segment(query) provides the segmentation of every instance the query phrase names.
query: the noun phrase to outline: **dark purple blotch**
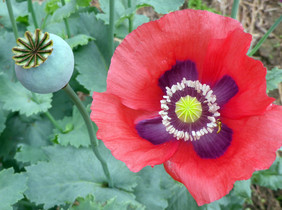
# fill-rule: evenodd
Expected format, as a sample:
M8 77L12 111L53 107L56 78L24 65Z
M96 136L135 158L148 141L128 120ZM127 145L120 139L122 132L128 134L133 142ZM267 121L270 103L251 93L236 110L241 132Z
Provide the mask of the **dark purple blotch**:
M162 119L161 117L157 117L152 119L147 119L140 121L136 124L136 129L140 137L141 137L147 140L156 145L164 143L174 139L172 135L167 132L165 127L162 123Z
M222 124L221 130L218 134L216 129L211 133L207 134L203 136L198 140L192 142L194 149L198 155L202 158L210 159L214 159L219 157L223 155L230 145L231 143L233 131L228 127L224 124Z
M198 79L198 74L197 69L195 63L189 60L185 60L187 61L176 61L176 64L169 70L164 73L159 79L159 86L166 95L166 87L170 87L178 82L179 82L180 84L184 77L186 80L190 80L194 81Z
M225 104L233 97L237 94L238 90L239 90L237 85L235 81L230 76L226 75L219 80L217 82L212 89L214 94L216 95L216 103L221 107Z

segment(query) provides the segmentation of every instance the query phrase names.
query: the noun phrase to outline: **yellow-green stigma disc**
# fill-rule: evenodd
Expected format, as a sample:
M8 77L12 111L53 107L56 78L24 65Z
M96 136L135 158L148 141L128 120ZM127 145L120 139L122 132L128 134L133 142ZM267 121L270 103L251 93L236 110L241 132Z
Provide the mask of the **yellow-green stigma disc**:
M201 104L197 99L196 97L192 97L188 95L189 96L183 97L181 97L179 101L176 102L175 112L178 118L183 122L188 123L192 123L199 119L201 116L202 112L202 108Z

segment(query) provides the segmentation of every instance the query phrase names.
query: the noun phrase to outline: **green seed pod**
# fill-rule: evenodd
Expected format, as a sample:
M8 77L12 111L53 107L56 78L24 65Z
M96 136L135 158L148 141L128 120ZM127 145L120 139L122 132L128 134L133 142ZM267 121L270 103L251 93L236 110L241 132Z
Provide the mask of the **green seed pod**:
M16 75L21 84L29 90L38 93L50 93L55 92L63 88L69 81L72 75L74 67L74 58L72 50L68 44L63 39L56 35L46 33L42 34L40 29L36 29L34 35L27 31L25 34L25 38L19 38L17 41L18 46L13 48L14 55L13 58L16 62L15 69Z

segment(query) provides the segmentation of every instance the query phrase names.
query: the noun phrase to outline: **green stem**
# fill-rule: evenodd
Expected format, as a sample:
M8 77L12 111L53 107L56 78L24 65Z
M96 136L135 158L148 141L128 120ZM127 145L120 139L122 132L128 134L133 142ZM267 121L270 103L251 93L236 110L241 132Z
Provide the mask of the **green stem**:
M98 140L96 137L93 125L91 120L90 119L89 114L88 114L86 109L79 98L69 84L67 84L63 89L68 95L72 100L77 107L85 122L89 135L92 148L93 151L96 156L100 162L103 168L105 174L108 180L109 187L113 187L113 185L111 177L106 162L101 155L98 149Z
M62 133L64 133L64 131L57 122L54 118L49 111L48 111L44 113L54 126L56 128Z
M64 22L67 34L68 38L72 37L71 36L69 24L67 19L65 18L64 17ZM62 5L64 6L65 4L65 0L61 0Z
M128 18L129 26L128 32L130 32L128 33L132 32L133 28L133 17L131 14ZM131 0L128 0L128 8L130 9L132 5L131 2Z
M43 22L40 28L41 28L42 31L46 26L47 19L48 19L50 15L49 16L49 12L44 18Z
M232 7L231 16L233 19L236 19L237 14L239 6L240 0L234 0L233 3Z
M32 2L32 0L28 0L28 9L31 13L35 28L39 28L38 24L34 10Z
M109 49L111 53L112 56L114 52L114 9L115 5L114 7L115 0L110 0L109 3L110 10L109 17L109 26L110 24L109 33Z
M247 55L250 56L254 55L256 52L267 38L275 29L279 24L281 21L282 23L282 14L275 22L271 27L266 33L259 41L257 44Z
M10 0L6 0L6 5L8 10L10 21L12 25L13 30L15 39L17 40L18 36L19 38L18 31L16 23L14 16L13 9L11 3L11 1Z

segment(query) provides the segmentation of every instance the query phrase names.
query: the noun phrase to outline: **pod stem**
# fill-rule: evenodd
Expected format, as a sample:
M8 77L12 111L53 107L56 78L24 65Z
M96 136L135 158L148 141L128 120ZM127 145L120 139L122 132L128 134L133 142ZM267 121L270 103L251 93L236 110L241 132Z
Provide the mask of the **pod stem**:
M110 24L109 33L109 48L111 55L112 56L114 52L114 14L115 10L114 12L115 6L115 0L110 0L109 3L110 12L109 15L109 26Z
M85 122L89 135L92 149L94 153L100 162L103 168L105 174L108 180L109 187L113 187L113 183L109 172L107 164L103 157L101 155L98 149L98 140L95 134L95 133L92 121L91 121L86 109L77 95L68 83L63 89L68 95L72 100L77 107Z
M231 17L234 19L236 19L239 6L240 0L233 0L232 10L231 13Z
M71 36L69 24L67 18L62 19L64 20L64 22L67 34L68 38L72 37ZM61 0L62 5L64 6L65 4L65 0Z
M128 18L129 27L128 30L129 33L132 32L133 28L133 15L130 15ZM132 5L132 4L131 0L128 0L127 4L128 2L128 8L130 9Z
M18 31L14 15L13 10L11 3L11 1L10 0L6 0L6 5L8 10L10 21L11 22L14 34L15 40L17 40L18 36L19 38Z
M31 13L35 28L39 28L38 24L34 10L32 2L32 0L28 0L28 9Z

